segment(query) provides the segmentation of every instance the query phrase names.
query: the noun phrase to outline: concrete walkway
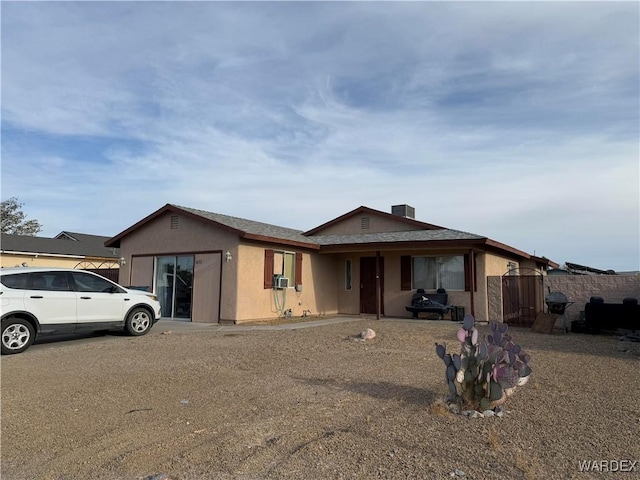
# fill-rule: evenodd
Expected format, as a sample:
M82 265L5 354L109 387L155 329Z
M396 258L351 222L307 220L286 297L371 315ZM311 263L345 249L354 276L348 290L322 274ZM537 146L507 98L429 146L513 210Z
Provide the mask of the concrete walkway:
M235 332L281 330L291 330L316 327L321 326L365 320L376 320L372 318L357 316L338 317L293 323L273 325L221 325L217 323L209 323L191 322L162 319L155 324L150 333L162 333L167 331L178 332L202 332L206 331L223 332Z

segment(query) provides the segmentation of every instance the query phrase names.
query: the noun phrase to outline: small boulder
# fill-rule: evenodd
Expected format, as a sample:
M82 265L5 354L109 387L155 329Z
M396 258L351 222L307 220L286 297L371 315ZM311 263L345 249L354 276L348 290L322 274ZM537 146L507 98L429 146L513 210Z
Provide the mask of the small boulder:
M359 333L359 338L362 340L370 340L376 337L376 335L375 331L369 328L368 328Z

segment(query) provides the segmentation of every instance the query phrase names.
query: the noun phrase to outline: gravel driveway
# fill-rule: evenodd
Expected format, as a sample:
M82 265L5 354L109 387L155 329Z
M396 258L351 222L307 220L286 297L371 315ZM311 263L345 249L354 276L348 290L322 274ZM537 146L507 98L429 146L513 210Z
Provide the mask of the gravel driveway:
M294 330L170 330L157 328L144 338L121 337L42 345L23 354L2 357L2 479L157 479L449 479L565 479L640 478L640 441L640 345L612 337L572 334L544 335L511 328L515 340L532 355L533 377L505 404L509 413L501 418L472 419L451 414L438 407L445 395L444 366L433 350L435 341L455 346L456 322L385 320L356 321ZM599 461L598 470L624 465L635 470L627 476L597 471L580 472L580 462ZM374 328L378 337L366 343L353 338L366 327Z

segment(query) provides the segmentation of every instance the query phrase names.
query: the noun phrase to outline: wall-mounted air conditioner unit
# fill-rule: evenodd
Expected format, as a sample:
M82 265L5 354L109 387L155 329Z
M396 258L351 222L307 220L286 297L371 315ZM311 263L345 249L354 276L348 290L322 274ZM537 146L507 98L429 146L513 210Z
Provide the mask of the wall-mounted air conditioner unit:
M282 289L290 287L289 286L289 280L287 277L281 276L277 276L275 279L274 284L274 288L278 289Z

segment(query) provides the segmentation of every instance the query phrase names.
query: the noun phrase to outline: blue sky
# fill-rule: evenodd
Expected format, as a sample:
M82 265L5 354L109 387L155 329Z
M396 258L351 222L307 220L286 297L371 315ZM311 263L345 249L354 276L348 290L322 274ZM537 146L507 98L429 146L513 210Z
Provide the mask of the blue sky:
M307 231L361 205L389 212L393 204L412 204L418 220L479 234L560 263L567 261L604 269L640 270L639 3L631 2L13 2L1 2L2 52L2 199L18 196L28 216L43 223L42 236L52 236L63 230L114 236L169 202Z

